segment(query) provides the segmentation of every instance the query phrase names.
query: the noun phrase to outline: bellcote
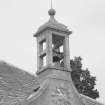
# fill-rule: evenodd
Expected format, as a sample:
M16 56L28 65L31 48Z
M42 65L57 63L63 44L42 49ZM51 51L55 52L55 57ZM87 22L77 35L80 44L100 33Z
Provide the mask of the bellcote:
M58 22L54 17L56 13L57 12L53 9L50 9L48 12L48 13L50 16L50 17L49 21L44 24L45 25L40 26L38 30L34 35L35 38L36 36L37 42L37 69L38 69L37 73L39 73L43 71L47 68L53 68L60 69L65 70L63 69L69 70L70 66L70 62L69 49L69 36L72 32L67 28L68 27Z

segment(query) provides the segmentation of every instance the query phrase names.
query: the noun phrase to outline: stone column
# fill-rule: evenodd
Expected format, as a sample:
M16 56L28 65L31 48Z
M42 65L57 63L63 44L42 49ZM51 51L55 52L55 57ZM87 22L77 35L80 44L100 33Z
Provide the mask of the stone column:
M47 38L47 53L46 51L47 57L47 65L50 66L52 65L52 60L53 62L52 56L53 58L52 51L52 32L49 32L47 35L46 40Z
M42 52L43 47L40 43L38 39L37 40L37 69L40 70L42 65L43 65L43 61L40 57L40 53Z
M70 50L69 45L69 36L66 36L64 40L64 67L68 69L66 70L71 70L70 67L70 59L69 48Z

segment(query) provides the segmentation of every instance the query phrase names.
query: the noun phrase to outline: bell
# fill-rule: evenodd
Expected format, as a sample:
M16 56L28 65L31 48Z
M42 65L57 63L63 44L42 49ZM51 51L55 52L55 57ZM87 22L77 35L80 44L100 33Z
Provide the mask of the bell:
M60 58L59 57L55 55L54 57L53 55L53 62L59 62Z

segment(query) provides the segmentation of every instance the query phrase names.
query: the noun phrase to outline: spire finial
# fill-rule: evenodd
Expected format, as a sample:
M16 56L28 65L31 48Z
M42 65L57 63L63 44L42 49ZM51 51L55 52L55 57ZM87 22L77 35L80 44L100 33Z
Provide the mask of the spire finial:
M50 16L54 16L56 13L56 12L53 8L53 4L52 0L51 1L51 8L48 12L48 13Z

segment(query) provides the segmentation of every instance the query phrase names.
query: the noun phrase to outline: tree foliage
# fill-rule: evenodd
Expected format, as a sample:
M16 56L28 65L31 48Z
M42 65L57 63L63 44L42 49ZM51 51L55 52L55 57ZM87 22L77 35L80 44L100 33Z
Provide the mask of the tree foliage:
M96 81L96 77L91 75L88 69L83 69L82 66L82 61L81 63L82 59L81 57L75 57L75 58L70 60L71 67L72 69L71 76L75 86L77 88L78 92L82 94L92 98L95 99L99 97L99 93L97 89L95 89Z

